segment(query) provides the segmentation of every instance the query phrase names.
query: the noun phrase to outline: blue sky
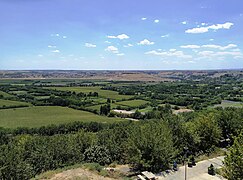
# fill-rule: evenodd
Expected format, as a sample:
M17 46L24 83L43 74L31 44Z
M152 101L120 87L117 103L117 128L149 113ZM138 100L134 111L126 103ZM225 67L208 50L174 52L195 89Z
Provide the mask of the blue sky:
M87 70L91 69L128 70L142 70L151 69L160 70L183 69L212 69L243 68L243 0L182 0L101 0L0 0L0 69L74 69Z

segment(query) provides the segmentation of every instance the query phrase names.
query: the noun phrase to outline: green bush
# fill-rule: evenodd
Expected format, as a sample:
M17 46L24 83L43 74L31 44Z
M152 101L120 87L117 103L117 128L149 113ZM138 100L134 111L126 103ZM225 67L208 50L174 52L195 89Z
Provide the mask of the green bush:
M94 146L89 147L84 153L84 159L86 162L95 163L100 163L98 164L103 165L110 164L111 163L111 159L110 154L108 150L105 146L94 145Z

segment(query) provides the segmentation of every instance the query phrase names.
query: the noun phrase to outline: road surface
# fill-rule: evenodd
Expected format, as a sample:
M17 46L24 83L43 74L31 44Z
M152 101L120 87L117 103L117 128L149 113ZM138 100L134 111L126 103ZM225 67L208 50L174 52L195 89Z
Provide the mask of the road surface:
M225 179L217 175L216 176L212 176L207 173L208 167L211 165L209 164L213 164L215 168L219 168L223 165L222 161L224 158L224 156L220 156L220 157L215 158L198 162L196 165L191 168L187 167L187 180L221 180ZM159 179L162 180L185 180L185 167L180 167L178 171L177 172L173 172L159 176Z

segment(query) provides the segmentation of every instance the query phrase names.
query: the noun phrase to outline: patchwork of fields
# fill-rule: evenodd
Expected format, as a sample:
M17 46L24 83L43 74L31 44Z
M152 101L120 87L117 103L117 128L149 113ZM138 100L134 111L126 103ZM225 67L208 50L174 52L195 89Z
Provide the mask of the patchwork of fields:
M13 96L5 92L1 91L0 92L0 96L5 97L11 97Z
M78 93L83 92L81 93L97 92L101 97L108 98L112 99L117 100L129 99L133 97L134 96L126 95L119 95L119 93L115 91L105 90L103 90L98 86L94 87L47 87L45 88L52 89L63 91L70 91Z
M0 108L6 107L10 107L17 106L15 107L22 106L30 106L30 104L25 102L14 101L8 100L0 99Z
M51 106L39 106L35 107L31 107L12 109L6 109L0 110L0 127L10 128L25 127L38 127L53 124L60 124L72 122L76 121L87 122L97 122L110 123L115 122L124 121L124 119L116 118L110 118L103 116L96 115L92 113L85 111L76 110L65 107Z

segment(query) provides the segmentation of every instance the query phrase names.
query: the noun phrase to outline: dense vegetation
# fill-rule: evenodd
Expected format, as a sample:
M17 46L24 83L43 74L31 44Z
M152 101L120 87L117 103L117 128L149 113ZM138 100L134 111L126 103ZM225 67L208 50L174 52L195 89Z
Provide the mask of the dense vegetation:
M59 85L53 81L49 82L38 80L3 81L0 87L0 128L0 144L0 178L5 179L28 179L48 170L52 170L79 163L98 163L102 165L108 165L112 163L129 164L136 171L148 170L153 172L157 172L170 168L173 162L183 163L184 155L183 148L188 147L190 156L198 156L204 154L209 154L219 148L233 145L229 150L225 163L226 176L230 179L237 179L242 173L242 168L236 168L241 166L242 150L243 110L241 103L243 99L243 81L231 75L224 75L218 78L192 77L181 81L160 83L122 82L90 82L58 80ZM229 103L235 102L239 103L234 107L214 107L214 105L220 106L221 101ZM140 121L123 121L118 117L136 119ZM123 113L117 113L112 110L127 110ZM186 109L192 112L176 113Z
M48 170L84 162L95 162L104 165L114 162L121 163L128 163L136 170L150 170L154 172L169 168L173 161L181 162L183 158L183 147L188 147L191 155L196 156L205 153L211 153L215 148L220 146L219 141L225 137L233 139L233 135L238 137L243 127L243 109L228 108L224 109L220 108L213 110L209 110L202 112L195 112L178 116L170 113L164 114L159 120L151 120L136 122L128 122L112 124L92 123L75 123L38 128L29 128L8 129L1 129L0 138L0 175L5 179L9 179L14 176L17 179L27 179ZM227 132L224 128L227 127Z

